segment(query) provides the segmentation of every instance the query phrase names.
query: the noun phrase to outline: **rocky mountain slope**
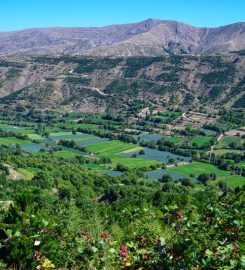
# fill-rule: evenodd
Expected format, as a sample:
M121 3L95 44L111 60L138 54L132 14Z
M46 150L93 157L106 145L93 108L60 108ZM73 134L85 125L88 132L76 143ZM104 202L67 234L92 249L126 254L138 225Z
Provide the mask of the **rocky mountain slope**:
M0 33L0 55L5 55L28 54L32 55L51 54L82 54L104 56L153 56L171 54L203 54L226 53L233 50L245 49L245 23L240 23L214 28L200 28L173 21L169 21L149 19L138 23L100 27L70 28L50 28L32 29L20 31Z
M222 106L231 107L245 107L244 100L245 94L245 51L241 51L223 55L199 56L180 56L176 55L152 57L97 57L75 56L7 56L0 58L0 107L20 106L20 105L38 108L65 108L69 110L89 112L103 112L107 110L120 110L131 106L134 101L140 103L143 99L156 104L194 108L205 104L209 107L218 108Z

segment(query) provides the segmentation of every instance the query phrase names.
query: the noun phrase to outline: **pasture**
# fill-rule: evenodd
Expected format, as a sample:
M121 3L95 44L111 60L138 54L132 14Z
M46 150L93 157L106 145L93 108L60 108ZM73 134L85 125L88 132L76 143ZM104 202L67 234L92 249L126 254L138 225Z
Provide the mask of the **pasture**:
M198 162L193 162L193 163L170 168L167 170L183 174L188 176L192 174L195 174L197 177L199 174L206 173L214 173L219 177L229 176L230 174L230 172L229 171L225 171L218 168L214 165L208 163Z
M135 148L137 148L137 145L133 144L130 144L115 140L114 141L110 141L97 144L88 146L87 145L86 150L90 152L97 153L105 155L113 155L121 153L121 152Z
M18 139L20 138L10 137L1 137L0 140L0 144L9 145L14 145L18 144L21 145L26 144L30 144L31 142L26 140Z
M232 144L236 144L237 146L241 146L244 141L245 140L241 138L236 136L226 136L228 137L223 137L219 142L217 146L219 148L230 148L231 143Z
M192 138L188 143L188 144L191 148L193 145L194 144L198 146L199 147L200 147L210 142L212 138L211 137L201 136L196 136Z

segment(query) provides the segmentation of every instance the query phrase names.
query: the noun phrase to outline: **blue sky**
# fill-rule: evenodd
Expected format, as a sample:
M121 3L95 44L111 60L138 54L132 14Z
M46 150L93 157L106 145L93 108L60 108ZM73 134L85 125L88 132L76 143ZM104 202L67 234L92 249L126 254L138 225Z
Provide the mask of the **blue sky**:
M111 24L117 24L141 21L147 18L167 19L181 21L192 25L199 26L215 27L241 21L245 22L245 0L0 0L0 31L10 31L29 28L57 26L101 26Z

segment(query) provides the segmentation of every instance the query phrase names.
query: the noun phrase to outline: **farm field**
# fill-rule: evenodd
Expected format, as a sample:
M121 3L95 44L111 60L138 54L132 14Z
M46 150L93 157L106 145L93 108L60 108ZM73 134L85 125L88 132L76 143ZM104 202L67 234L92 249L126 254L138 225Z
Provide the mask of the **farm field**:
M226 183L230 186L234 188L239 187L243 187L241 186L245 185L245 177L238 175L228 175L230 176L221 177L217 180L222 181Z
M170 168L167 170L171 171L184 174L188 176L192 174L196 175L196 176L203 173L214 173L218 176L217 177L229 176L231 174L227 171L221 170L215 166L211 164L199 162L193 162L193 163Z
M242 152L241 150L231 149L217 149L213 151L214 154L219 156L220 155L226 154L228 153L232 153L241 154Z
M134 158L122 157L114 155L115 156L110 156L111 160L112 160L113 164L121 164L128 167L129 168L140 168L145 167L149 168L152 165L156 165L160 166L162 164L159 162L154 160L150 160L139 158Z
M81 153L68 151L57 151L59 152L55 152L54 155L59 157L68 158L72 158L77 156L82 155Z
M194 144L195 144L199 147L203 146L205 144L210 142L212 138L211 137L197 136L193 138L188 142L188 144L191 148L193 145Z
M134 138L138 140L149 141L157 141L165 137L164 135L155 133L156 134L152 133L141 133L143 134L133 136Z
M81 133L77 132L78 133L74 134L71 132L54 132L56 133L51 133L50 132L49 137L54 140L67 139L78 139L89 138L93 137L92 135L88 134Z
M173 162L177 162L177 163L181 161L189 161L190 158L178 155L173 154L169 152L164 151L160 151L156 149L144 148L144 154L139 154L138 148L136 151L130 151L130 153L122 153L120 154L128 157L132 157L132 155L138 155L136 156L143 159L156 160L160 162L169 162L170 159L173 159Z
M181 173L174 172L168 169L164 170L165 169L161 169L157 170L151 171L144 173L144 176L148 178L157 180L162 178L163 175L168 175L172 176L173 180L178 180L184 178L182 177L186 177L186 175ZM192 179L195 181L197 181L194 178Z
M58 127L75 128L73 127L77 128L86 129L96 130L100 130L101 126L100 126L96 124L85 124L69 123L60 123L55 125Z
M134 149L132 148L137 148L137 145L133 144L129 144L118 141L108 141L110 142L105 142L93 145L87 146L86 149L88 151L105 155L113 155L118 154L124 151Z
M83 165L86 169L100 172L108 170L108 174L116 176L120 173L113 173L119 163L129 169L127 170L144 168L148 171L144 173L146 177L152 180L156 180L160 178L165 174L170 174L174 180L178 180L184 177L190 177L190 174L197 176L202 173L216 173L217 179L227 183L233 187L240 186L244 177L232 176L229 171L220 170L214 165L202 162L196 162L184 165L171 167L165 170L160 168L164 162L172 164L182 162L189 162L191 158L190 150L195 150L195 153L201 154L210 151L197 149L210 141L216 133L209 130L200 129L200 132L205 131L207 135L193 135L186 137L182 134L167 135L153 131L144 131L144 126L135 124L130 126L131 127L143 129L139 135L128 135L135 139L133 143L125 142L116 139L112 140L107 137L108 132L117 134L118 130L125 128L124 124L106 118L111 118L103 114L88 115L81 113L72 113L65 116L61 114L55 116L55 122L51 125L43 124L46 134L39 130L38 134L35 132L40 128L39 124L29 121L21 121L23 127L14 125L14 122L8 121L9 124L4 123L0 124L0 128L6 132L13 132L17 135L26 135L30 141L14 137L0 138L0 144L14 145L19 144L22 150L27 153L31 153L36 156L50 156L61 157L69 160L78 156L96 160L104 157L109 158L110 162L103 164L90 163ZM188 157L172 153L168 151L161 151L157 149L157 143L160 139L162 144L162 142L172 142L166 147L180 147L181 151L190 151ZM165 111L151 117L162 117L166 119L177 117L183 115L179 112L169 111ZM213 153L218 157L225 153L231 153L242 154L241 150L222 148L218 149L214 149ZM226 146L235 141L241 143L241 138L233 136L222 138L221 143ZM68 147L59 143L60 139L69 142L73 141L76 147ZM117 126L116 131L111 131L103 127L110 122L110 128ZM77 120L85 118L93 123L76 123ZM147 143L155 144L156 149L146 147ZM147 121L147 126L155 125L155 122ZM23 171L28 179L32 178L27 172ZM53 117L51 112L42 115ZM105 131L106 135L99 137L98 134L103 134ZM85 132L84 133L76 130L80 128ZM195 177L192 177L193 181L197 181ZM185 145L186 141L190 148ZM160 130L161 123L157 129ZM242 160L239 165L242 167ZM193 147L193 142L196 147Z
M229 136L231 137L223 137L219 142L217 146L219 148L230 148L230 144L234 143L235 144L238 146L240 146L244 141L245 140L239 137L233 136Z
M184 138L176 137L166 137L165 140L166 141L176 144L180 143L183 139Z
M27 134L28 137L33 140L41 140L46 139L44 137L38 134L36 134L30 133L32 134Z
M90 137L86 138L81 138L73 140L77 143L77 145L84 147L89 145L93 145L108 141L110 140L106 138L93 137Z
M13 137L6 137L8 138L4 137L6 138L0 138L0 144L13 145L19 144L20 145L25 144L29 144L32 142L25 140L20 139Z

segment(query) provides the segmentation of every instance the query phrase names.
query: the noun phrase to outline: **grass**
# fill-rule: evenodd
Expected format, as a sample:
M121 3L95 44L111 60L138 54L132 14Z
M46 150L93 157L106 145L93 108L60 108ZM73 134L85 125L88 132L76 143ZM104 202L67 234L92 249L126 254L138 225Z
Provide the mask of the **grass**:
M189 146L191 146L195 143L198 147L200 147L207 143L209 143L212 138L204 136L195 136L195 137L191 139L188 143Z
M242 151L233 149L216 149L218 150L214 150L213 153L216 155L222 155L228 153L236 153L237 154L242 153Z
M88 146L85 149L91 152L98 153L105 155L113 155L118 154L124 151L131 150L129 149L137 148L137 145L133 144L129 144L118 141L114 140L116 141L110 141L97 144Z
M42 140L45 138L41 136L42 135L36 134L27 134L28 137L33 140Z
M179 137L171 137L167 138L164 140L172 143L176 143L176 144L181 142L183 139Z
M145 148L142 148L144 147L139 146L138 147L132 148L128 150L126 150L120 153L122 154L125 153L123 154L130 153L135 153L133 152L138 151Z
M218 179L218 180L222 181L226 183L232 187L234 188L239 187L243 187L241 186L245 185L245 177L238 175L230 175L226 177L222 177Z
M152 118L154 119L158 119L164 121L168 119L168 117L167 116L157 115L153 115Z
M19 168L17 171L23 175L26 180L33 180L31 179L35 176L34 175L31 171L27 170L29 169Z
M72 132L62 131L60 132L58 132L50 133L49 136L62 136L73 135ZM81 133L76 133L79 134Z
M78 138L72 139L75 141L81 141L94 140L100 139L101 138L96 136L92 136L90 137L82 138Z
M161 164L161 163L157 161L143 159L137 158L119 157L115 156L110 158L114 164L122 164L130 168L135 168L148 167L152 165L157 165Z
M17 129L13 130L10 130L13 132L19 134L25 135L29 135L29 134L34 132L34 130L30 129Z
M86 150L91 152L98 153L103 156L107 156L111 159L113 164L109 164L109 166L118 164L122 164L130 168L133 168L148 167L152 165L161 164L160 162L152 160L148 160L139 158L131 158L127 157L117 156L117 154L124 152L129 152L141 149L142 148L134 144L125 143L118 141L114 140L116 141L110 141L87 146Z
M174 116L179 116L183 113L179 112L166 110L166 111L161 112L161 115L164 116L171 116L169 117Z
M18 138L12 137L7 137L3 138L0 138L0 144L10 145L19 144L29 144L32 143L26 140L23 140Z
M190 164L178 166L176 167L168 168L168 170L173 171L179 173L185 174L186 175L195 174L196 176L202 173L215 173L219 179L219 177L229 176L231 174L227 171L222 170L211 164L199 162L195 162Z
M60 152L55 152L54 155L57 156L67 158L72 158L79 155L79 153L72 152L68 151L58 151Z
M243 141L243 139L239 137L235 136L226 136L228 137L224 137L219 141L218 146L218 148L229 148L229 144L231 143L235 143L238 145L236 146L241 146Z
M64 127L71 128L79 128L86 129L99 130L100 128L100 126L95 124L85 124L69 123L59 123L61 124L57 124L56 126L61 127L66 126Z

